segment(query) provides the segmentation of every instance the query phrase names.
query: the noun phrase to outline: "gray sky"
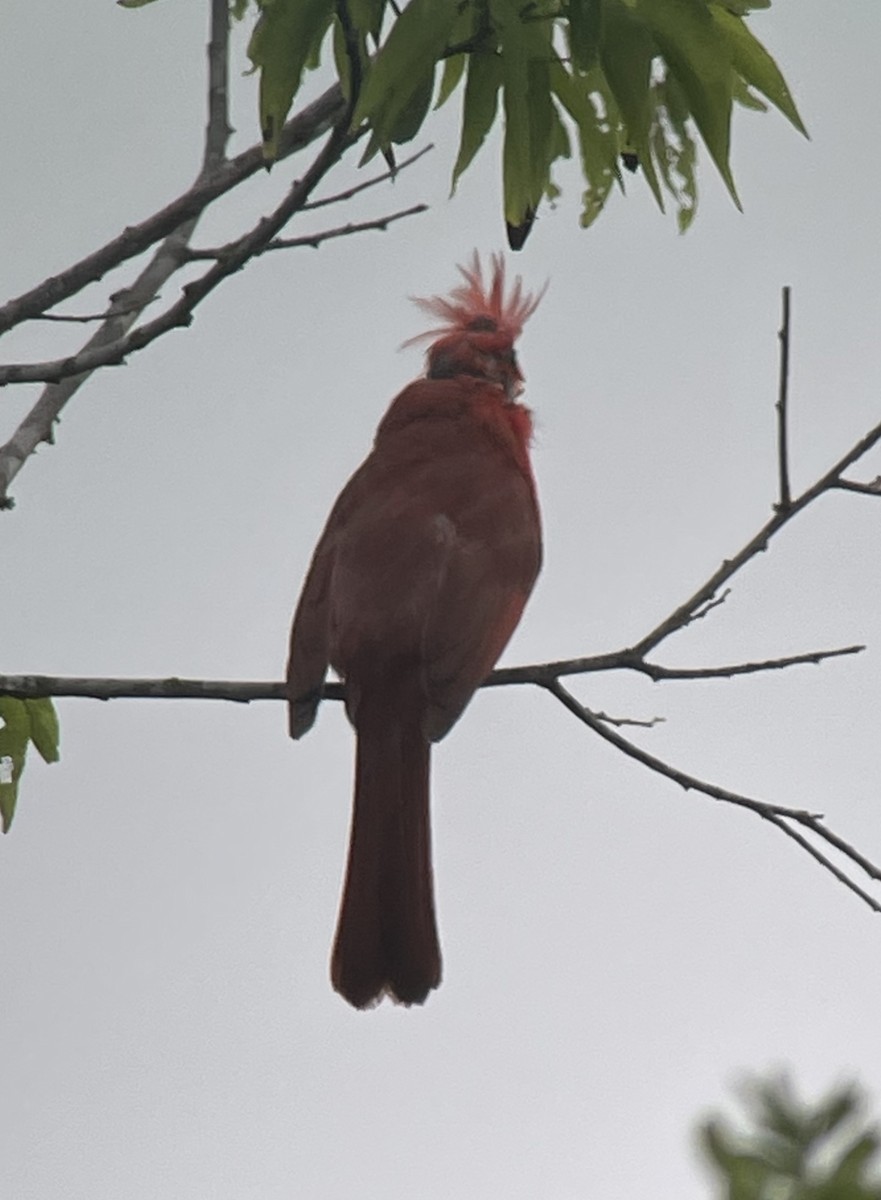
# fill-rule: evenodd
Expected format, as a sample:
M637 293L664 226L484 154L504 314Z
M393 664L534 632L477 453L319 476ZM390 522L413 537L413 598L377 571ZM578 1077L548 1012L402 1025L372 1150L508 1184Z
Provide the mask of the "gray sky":
M14 1200L344 1200L694 1197L709 1194L691 1147L692 1124L746 1071L786 1066L809 1095L854 1074L879 1098L878 1008L881 925L852 895L761 820L678 790L605 746L539 691L481 693L433 760L435 867L446 979L424 1009L354 1013L329 988L327 963L346 848L354 742L338 706L325 705L314 733L294 746L278 704L62 701L63 763L29 763L14 831L0 846L0 1196ZM746 213L738 214L704 161L701 212L684 239L636 179L589 233L577 228L578 175L562 172L563 200L542 215L516 266L530 285L552 282L520 345L538 430L534 457L544 512L547 565L505 662L525 662L612 650L639 638L760 527L775 496L774 410L780 285L793 285L793 476L799 490L880 418L877 66L881 11L873 1L781 0L753 26L781 61L813 138L806 143L778 116L735 115L733 162ZM395 184L327 214L334 225L427 200L432 210L388 232L267 258L236 277L199 310L195 323L91 382L14 487L17 509L0 517L4 672L276 679L282 673L291 608L331 500L365 453L386 404L421 368L419 351L396 349L424 325L406 296L447 290L470 250L501 247L496 144L447 199L456 124L452 111L430 130L438 148ZM756 678L699 685L592 676L572 685L594 709L666 721L637 740L691 772L770 800L824 811L833 827L877 860L881 855L877 719L881 654L881 508L869 499L839 494L798 519L739 579L725 606L669 643L660 660L696 666L866 641L863 657ZM75 6L9 2L0 54L0 255L4 295L18 293L184 191L199 163L206 4L161 4L133 13L94 0ZM196 243L213 245L254 219L303 167L289 162L242 190L206 219ZM6 339L4 358L58 356L81 336L38 323ZM239 36L234 53L235 151L255 139L255 90ZM26 389L0 395L0 438L34 400ZM92 289L94 308L129 274ZM858 475L881 472L879 454Z

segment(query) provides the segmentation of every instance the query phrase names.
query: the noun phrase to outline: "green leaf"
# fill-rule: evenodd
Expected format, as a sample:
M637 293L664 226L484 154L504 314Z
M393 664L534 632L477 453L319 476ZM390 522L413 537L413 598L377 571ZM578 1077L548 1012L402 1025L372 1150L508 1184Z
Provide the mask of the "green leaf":
M153 0L117 0L117 5L124 8L133 9L143 7L150 3L156 2Z
M754 92L750 88L740 75L735 74L732 89L733 98L735 102L743 107L753 111L762 112L768 112L768 105Z
M399 112L395 121L388 131L388 138L391 143L397 145L408 142L416 136L421 128L430 107L434 91L434 69L432 68L412 93L408 102Z
M261 14L250 40L248 54L255 66L260 68L260 117L265 160L272 162L277 156L280 132L301 83L304 68L326 33L334 12L334 0L260 0Z
M550 182L550 169L554 156L554 111L550 88L550 68L554 57L551 43L552 25L550 21L525 19L518 0L495 0L490 10L500 37L504 112L503 171L504 213L507 224L516 229L529 222Z
M726 6L714 2L710 8L713 20L729 41L734 68L743 79L766 97L803 135L808 136L789 89L774 59L756 38L741 18L731 13Z
M696 149L689 125L689 110L680 86L674 78L668 74L655 83L653 90L656 102L656 118L651 137L654 157L664 185L677 203L677 222L680 233L687 232L697 212Z
M701 135L737 207L741 207L729 164L732 99L732 52L730 43L711 15L705 0L634 0L636 11L650 30L670 70L682 87Z
M25 699L24 703L29 719L30 737L36 749L46 763L50 764L59 761L59 723L57 713L51 697L34 699Z
M0 827L4 833L8 832L13 820L16 808L19 779L24 768L27 748L31 729L30 718L24 701L8 696L0 696L0 721L4 722L0 728Z
M357 106L354 123L366 120L370 123L378 143L383 147L392 144L401 129L409 130L413 128L414 117L422 108L424 98L433 86L435 67L445 48L449 32L458 15L456 0L412 0L392 27L387 39L377 54ZM419 126L407 135L414 136ZM423 119L428 106L427 102L422 113Z
M567 12L568 18L568 39L569 51L574 67L580 71L587 71L596 66L598 60L601 22L600 7L600 0L569 0Z
M462 129L459 149L452 177L452 189L455 190L457 182L483 144L495 120L498 106L498 94L502 79L502 62L500 56L493 52L475 52L469 56L467 77L463 104Z
M646 178L660 208L664 208L663 198L653 164L649 137L655 111L650 91L652 61L657 51L654 40L643 22L637 18L629 5L622 0L604 0L602 14L600 62L611 92L620 111L626 130L627 142L637 153Z
M734 15L742 16L746 15L752 10L765 10L769 8L771 4L771 0L722 0L724 7Z
M386 5L386 0L347 0L348 9L351 22L358 31L367 34L378 41Z
M589 187L583 194L583 208L580 221L583 228L589 227L601 212L617 176L618 134L608 115L601 118L594 104L593 95L597 95L606 114L616 106L607 92L602 74L597 68L588 75L572 75L559 60L551 68L551 83L555 94L566 113L576 125L583 173Z
M457 87L463 76L468 56L464 53L453 55L445 60L438 97L435 107L439 108L446 102Z
M869 1131L857 1135L843 1151L839 1160L835 1165L832 1179L840 1186L846 1182L853 1182L859 1180L877 1155L881 1141L876 1131Z

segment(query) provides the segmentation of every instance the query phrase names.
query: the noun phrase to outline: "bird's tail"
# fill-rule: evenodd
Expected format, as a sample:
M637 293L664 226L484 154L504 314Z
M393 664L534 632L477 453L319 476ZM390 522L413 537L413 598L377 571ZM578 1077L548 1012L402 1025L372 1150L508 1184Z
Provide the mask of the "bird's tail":
M334 988L356 1008L370 1007L386 994L404 1005L421 1004L441 980L441 961L434 906L430 840L429 785L430 746L423 733L417 712L391 717L387 704L378 704L364 697L358 711L355 792L347 873L332 956L331 973Z

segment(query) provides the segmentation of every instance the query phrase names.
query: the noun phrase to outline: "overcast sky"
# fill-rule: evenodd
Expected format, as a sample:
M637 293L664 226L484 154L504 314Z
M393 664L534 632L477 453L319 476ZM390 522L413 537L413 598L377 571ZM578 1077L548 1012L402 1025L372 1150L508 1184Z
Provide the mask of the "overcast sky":
M354 741L339 706L326 704L310 737L290 743L281 704L61 701L62 763L28 763L16 825L0 847L0 1189L3 1200L478 1200L695 1199L710 1194L691 1142L695 1122L746 1072L786 1066L808 1096L855 1075L881 1106L881 920L778 832L752 815L679 790L601 742L537 689L483 692L433 758L435 868L445 979L423 1008L352 1012L329 987L328 962L347 841ZM614 650L641 637L766 520L775 494L774 402L781 284L793 285L792 438L794 488L801 490L881 417L877 52L881 9L874 1L780 0L752 24L783 65L813 139L806 142L778 115L735 114L733 163L745 210L738 213L702 155L700 215L684 239L635 178L588 233L578 229L579 176L564 170L558 207L544 210L516 266L530 286L551 284L519 347L538 430L534 456L545 521L546 568L504 661L512 664ZM502 247L496 142L448 198L457 117L451 110L427 131L438 147L396 182L323 214L334 225L426 201L432 210L382 233L267 257L231 280L199 309L195 322L88 384L13 488L18 507L0 515L2 671L52 674L270 679L282 675L291 610L330 503L365 452L390 398L422 369L419 350L397 351L425 322L406 297L447 290L470 250ZM877 862L881 857L878 714L881 709L881 506L840 492L800 517L739 577L726 603L664 647L661 662L702 666L865 641L862 657L733 681L652 684L641 678L589 676L572 686L596 710L666 721L636 737L650 751L734 790L815 810ZM4 296L18 293L167 203L191 182L201 153L207 4L166 2L130 13L98 0L72 5L7 0L0 54L0 272ZM211 246L245 228L304 169L305 157L254 181L205 218L195 243ZM234 152L256 139L256 99L240 33L234 46ZM3 359L57 357L83 335L38 323L5 339ZM0 440L5 440L37 392L0 394ZM67 309L97 308L132 275L127 269ZM333 176L328 192L356 179L355 163ZM853 473L866 480L881 472L881 453ZM292 232L322 228L316 213Z

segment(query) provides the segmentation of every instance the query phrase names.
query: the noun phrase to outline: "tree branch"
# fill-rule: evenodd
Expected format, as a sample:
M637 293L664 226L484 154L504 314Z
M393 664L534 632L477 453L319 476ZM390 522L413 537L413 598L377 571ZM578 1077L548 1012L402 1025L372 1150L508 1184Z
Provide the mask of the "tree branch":
M97 351L120 340L180 265L180 253L196 228L198 213L182 223L166 237L133 284L115 294L102 324L88 340L82 352ZM65 405L88 378L91 372L87 370L45 388L37 402L0 450L0 511L14 507L8 489L25 462L42 442L52 443L54 425ZM209 46L208 116L203 164L199 179L208 180L216 175L223 161L230 132L227 109L227 69L229 30L229 14L226 0L212 0L210 41Z
M862 482L843 479L838 479L833 486L840 489L850 491L861 494L875 496L881 495L881 476L879 476L869 482Z
M174 676L164 678L74 677L27 674L23 675L0 675L0 695L12 695L20 698L75 697L103 700L120 699L190 699L231 701L245 703L258 700L285 700L286 696L284 682L182 679ZM834 650L820 651L762 662L738 664L715 668L669 668L633 659L631 650L586 658L495 669L480 686L486 688L515 685L549 686L563 676L621 670L635 670L657 681L725 678L796 665L820 663L823 659L861 652L865 646L853 646ZM344 689L342 683L324 682L320 697L325 700L344 700ZM657 724L659 719L654 717L650 722L624 720L626 724ZM606 717L612 724L616 719Z
M721 586L729 580L748 562L761 552L766 550L771 539L792 519L821 495L840 486L843 472L881 440L881 422L857 442L830 468L784 510L779 509L731 559L726 559L701 587L662 621L633 648L634 657L641 658L667 638L693 621L703 607L714 601Z
M821 814L774 804L731 791L684 772L640 748L616 732L582 704L558 681L552 681L544 687L572 714L595 733L629 757L674 782L687 791L694 790L714 799L750 810L773 824L805 850L866 903L874 912L881 912L881 904L804 837L793 825L808 829L823 841L832 846L867 874L874 881L881 881L881 869L852 848L847 842L826 828Z
M309 201L304 205L302 211L310 211L349 200L358 194L380 183L395 179L400 172L413 164L430 151L434 149L434 145L430 143L411 156L397 164L394 170L389 170L331 196Z
M254 258L270 251L306 247L317 248L326 241L367 231L386 231L390 225L401 219L428 211L428 204L420 203L411 207L374 220L349 223L343 226L313 234L292 238L275 238L259 251L255 252ZM212 261L222 260L234 243L227 246L202 249L187 248L183 253L183 258L187 261L207 260Z
M853 645L845 647L808 652L779 658L710 667L688 668L672 668L644 660L631 648L598 655L495 670L482 686L500 686L514 684L530 684L543 685L562 676L625 670L647 675L654 681L726 678L801 665L818 664L826 659L861 653L867 648L863 645Z
M101 367L122 364L128 356L174 328L185 327L191 323L195 308L226 278L239 270L251 258L263 252L267 245L299 209L301 203L354 141L345 124L340 124L335 129L302 178L293 184L283 201L269 215L262 217L253 229L230 245L226 253L204 275L182 287L181 296L163 314L138 327L128 335L100 345L90 342L87 348L73 356L39 363L10 364L0 367L0 386L11 383L40 382L57 382Z
M199 216L208 205L265 167L262 145L257 143L234 158L220 163L208 177L201 172L189 190L138 225L128 227L118 236L96 251L56 276L51 277L0 307L0 334L20 323L36 316L100 279L109 271L143 252L178 228L184 222ZM281 134L277 162L306 147L329 131L345 112L345 102L338 85L334 85L314 102L286 123Z
M785 512L791 505L788 458L788 432L787 421L790 333L790 286L784 286L782 290L782 324L778 334L780 345L779 391L776 407L778 422L778 455L779 495L776 510Z

